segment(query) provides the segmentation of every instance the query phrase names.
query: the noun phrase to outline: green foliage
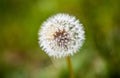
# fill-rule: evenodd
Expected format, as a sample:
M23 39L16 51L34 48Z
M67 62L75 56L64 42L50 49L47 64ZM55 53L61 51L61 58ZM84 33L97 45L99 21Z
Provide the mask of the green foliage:
M0 74L0 78L68 78L69 74L65 61L66 60L59 61L55 63L56 67L53 66L55 65L51 62L55 62L56 61L51 61L49 57L39 48L38 39L38 31L42 22L48 18L50 16L60 12L65 13L67 13L76 16L81 22L84 25L86 34L86 40L84 45L80 51L80 52L73 56L72 59L73 66L76 78L120 78L120 34L119 36L120 30L120 9L119 11L120 5L119 6L120 1L118 0L0 0Z

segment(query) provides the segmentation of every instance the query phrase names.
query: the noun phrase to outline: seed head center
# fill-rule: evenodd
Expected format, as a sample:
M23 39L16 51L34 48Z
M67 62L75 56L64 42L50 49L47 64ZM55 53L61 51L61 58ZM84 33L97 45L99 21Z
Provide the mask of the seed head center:
M58 46L65 47L67 48L68 43L70 40L69 35L65 30L65 29L62 30L58 29L58 31L56 31L54 35L53 34L55 41L56 41Z

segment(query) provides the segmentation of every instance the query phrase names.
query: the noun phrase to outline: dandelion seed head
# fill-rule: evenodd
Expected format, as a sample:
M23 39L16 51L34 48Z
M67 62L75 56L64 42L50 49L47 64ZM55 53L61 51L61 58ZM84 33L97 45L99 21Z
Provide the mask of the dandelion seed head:
M73 16L71 16L67 14L63 14L59 13L61 14L57 14L49 18L48 19L48 20L43 23L40 30L39 31L39 43L42 48L49 56L53 56L54 57L59 58L72 55L77 52L78 52L79 48L83 45L84 39L85 41L84 30L82 24L80 24L79 20L75 20L77 19Z

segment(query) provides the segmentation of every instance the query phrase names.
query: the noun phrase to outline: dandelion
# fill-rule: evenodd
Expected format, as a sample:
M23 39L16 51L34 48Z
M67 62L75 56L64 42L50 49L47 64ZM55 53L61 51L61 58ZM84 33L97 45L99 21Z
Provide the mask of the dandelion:
M39 31L39 43L43 50L50 56L57 57L55 58L67 57L68 68L69 68L70 73L70 77L73 78L74 78L73 70L72 69L72 65L70 60L70 56L77 52L78 52L78 51L83 44L84 40L85 40L84 31L82 24L73 16L71 16L67 14L63 14L59 13L61 14L57 14L49 18L48 19L48 20L43 23L41 29Z
M43 23L41 29L39 31L39 43L43 50L50 56L52 56L58 58L69 56L73 55L74 53L78 52L78 51L83 44L85 38L84 35L84 30L82 24L73 16L71 16L67 14L63 14L59 13L61 14L57 14L49 18L48 19L48 20Z

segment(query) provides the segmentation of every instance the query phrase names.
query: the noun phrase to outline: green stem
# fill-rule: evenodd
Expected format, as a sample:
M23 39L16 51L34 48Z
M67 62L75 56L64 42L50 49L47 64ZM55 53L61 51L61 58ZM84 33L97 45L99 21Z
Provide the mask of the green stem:
M67 58L68 69L69 67L70 78L74 78L74 75L72 66L70 56L67 56L66 60Z

